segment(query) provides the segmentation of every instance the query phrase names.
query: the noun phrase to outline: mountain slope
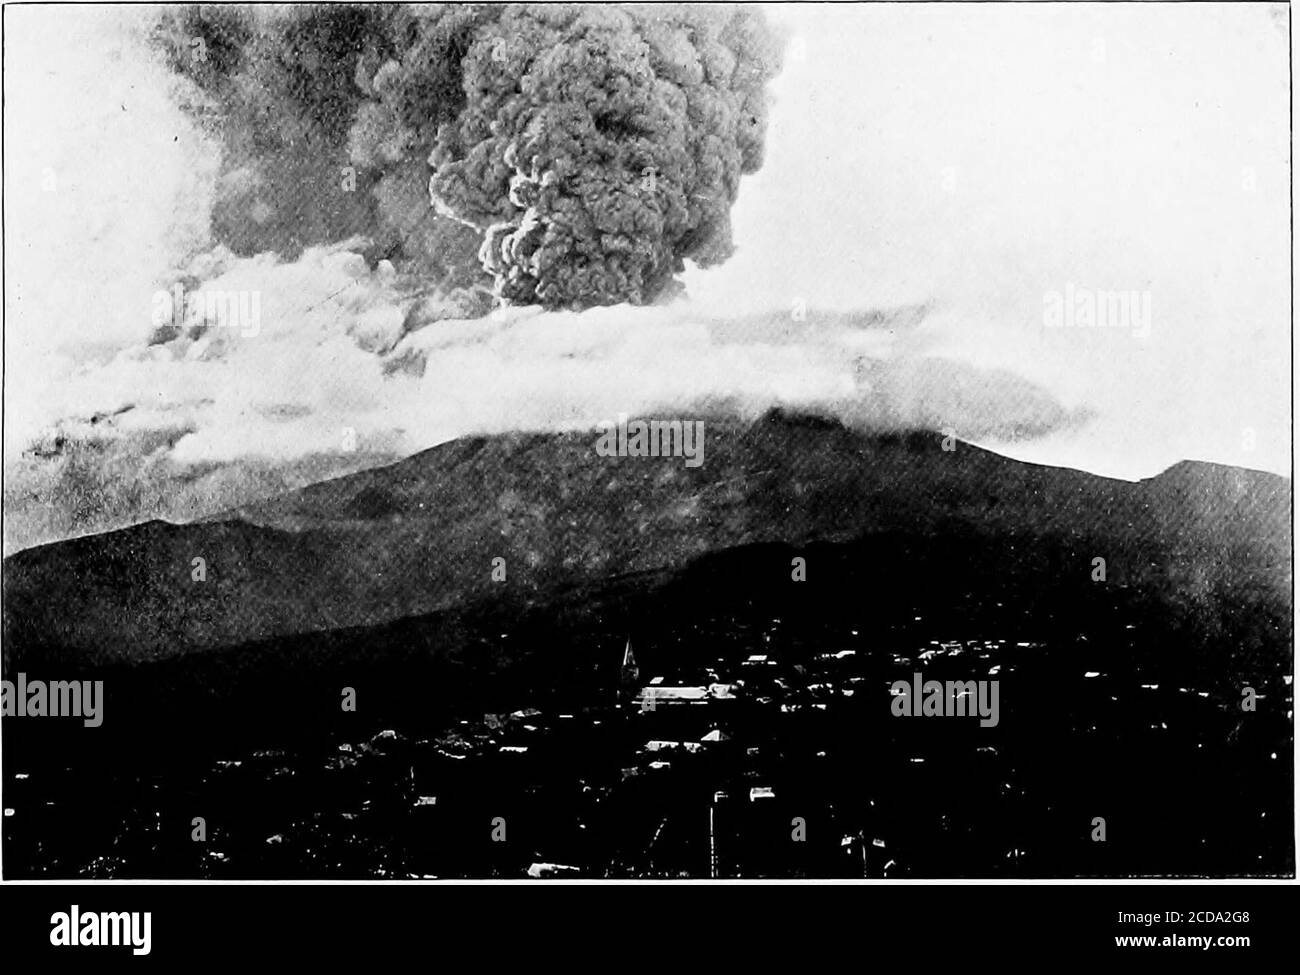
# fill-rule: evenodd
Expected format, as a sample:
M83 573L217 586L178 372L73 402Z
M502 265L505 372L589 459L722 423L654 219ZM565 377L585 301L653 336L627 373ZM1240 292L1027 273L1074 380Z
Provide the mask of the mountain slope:
M161 659L273 637L379 624L502 596L539 601L556 589L654 569L678 569L707 554L763 543L843 542L882 532L905 532L940 543L948 531L974 532L1009 541L1008 558L1017 558L1014 539L1059 538L1077 556L1079 573L1091 573L1094 558L1105 558L1109 583L1184 591L1190 599L1233 601L1247 591L1288 599L1290 481L1279 477L1204 464L1183 464L1138 485L1019 462L929 434L867 436L822 419L771 413L753 424L707 420L704 465L688 469L681 458L598 457L593 433L507 435L457 440L391 465L323 483L203 522L177 526L159 522L27 550L4 560L4 659L102 663ZM495 558L505 558L506 581L492 581ZM205 582L192 579L194 559L204 559Z

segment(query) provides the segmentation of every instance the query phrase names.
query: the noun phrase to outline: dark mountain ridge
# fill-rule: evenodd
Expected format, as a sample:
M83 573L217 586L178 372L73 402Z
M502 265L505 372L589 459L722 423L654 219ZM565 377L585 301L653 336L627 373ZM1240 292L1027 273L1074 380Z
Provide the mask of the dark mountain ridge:
M5 667L24 661L94 663L157 660L282 636L384 624L501 597L545 601L548 593L640 572L681 569L704 556L750 545L844 542L890 531L939 540L957 530L1004 538L1068 540L1083 575L1102 557L1110 584L1149 586L1207 604L1252 592L1265 600L1290 599L1290 481L1275 475L1187 462L1147 481L1133 483L1019 462L933 434L863 435L821 418L773 412L752 423L706 422L705 464L689 469L680 458L600 457L593 433L523 434L466 438L425 451L398 463L319 484L201 522L179 525L157 522L26 550L4 560ZM494 559L504 559L506 579L493 580ZM194 581L194 559L202 559L206 580Z

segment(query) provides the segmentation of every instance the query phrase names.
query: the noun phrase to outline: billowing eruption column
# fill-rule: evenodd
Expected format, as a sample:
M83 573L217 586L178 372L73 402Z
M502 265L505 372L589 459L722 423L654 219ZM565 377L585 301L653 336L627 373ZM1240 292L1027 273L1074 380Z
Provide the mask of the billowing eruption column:
M454 122L441 128L432 155L431 195L439 208L487 230L481 256L506 301L565 307L652 301L666 290L687 257L706 267L723 261L733 252L729 214L742 174L756 170L761 163L766 113L764 86L776 70L777 48L755 9L582 7L554 9L538 6L509 8L476 32L463 60L463 87L472 97Z
M222 106L229 124L252 133L225 139L248 158L259 144L270 146L285 185L279 189L266 161L252 160L241 184L294 193L304 167L328 157L354 165L370 201L293 237L304 245L347 219L417 269L439 268L438 280L461 284L486 270L502 301L558 308L651 302L674 292L686 258L708 267L733 253L729 212L742 176L760 167L766 124L766 85L779 69L780 45L757 9L716 6L445 5L409 7L300 8L269 15L250 10L195 21L173 27L168 36L174 63ZM198 69L186 62L186 37L207 29L221 58ZM273 122L283 112L307 114L295 127ZM311 112L326 106L328 125Z

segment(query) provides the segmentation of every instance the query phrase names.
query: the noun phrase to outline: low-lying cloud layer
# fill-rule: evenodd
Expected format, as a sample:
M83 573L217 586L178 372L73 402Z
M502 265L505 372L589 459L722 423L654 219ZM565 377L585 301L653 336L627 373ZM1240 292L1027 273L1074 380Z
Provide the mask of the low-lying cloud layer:
M11 425L15 441L28 446L10 478L14 503L59 491L52 482L87 473L62 456L93 442L102 456L142 461L138 476L127 463L116 464L113 475L129 482L140 476L187 486L173 500L173 516L205 514L211 503L242 500L225 467L336 473L395 458L468 434L521 430L591 429L621 413L695 418L723 411L753 417L776 405L832 414L861 429L950 429L963 438L999 439L1041 435L1069 423L1072 415L1044 390L1015 375L929 355L925 308L868 314L808 312L714 318L685 301L657 307L612 306L577 313L507 308L479 318L445 317L457 310L384 264L370 270L356 243L308 250L294 263L211 252L198 258L180 277L205 294L257 295L260 320L162 327L106 360L70 367L46 395L25 403L26 430ZM136 504L143 510L106 512L109 522L146 515L162 491L145 491Z

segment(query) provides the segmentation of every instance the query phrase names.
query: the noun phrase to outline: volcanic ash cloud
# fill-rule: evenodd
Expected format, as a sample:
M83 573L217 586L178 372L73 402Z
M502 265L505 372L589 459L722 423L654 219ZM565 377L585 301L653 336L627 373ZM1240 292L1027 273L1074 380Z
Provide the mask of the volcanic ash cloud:
M432 155L431 197L438 208L487 231L480 257L507 302L558 308L651 302L671 289L687 258L706 268L728 259L733 249L729 212L743 174L759 169L767 116L764 85L776 73L778 49L760 14L751 9L587 7L554 11L540 7L510 8L475 30L462 64L464 92L476 92L452 123L441 128Z
M192 108L218 128L224 151L222 193L213 217L217 241L244 255L270 250L292 260L305 248L364 233L382 255L446 288L488 285L503 302L572 310L620 303L647 304L675 293L687 259L702 267L720 264L733 252L730 212L742 175L760 168L767 122L767 85L780 68L780 42L757 9L725 6L586 6L548 5L443 5L416 7L191 8L165 17L155 36L170 65L194 86ZM355 193L334 193L344 162Z

